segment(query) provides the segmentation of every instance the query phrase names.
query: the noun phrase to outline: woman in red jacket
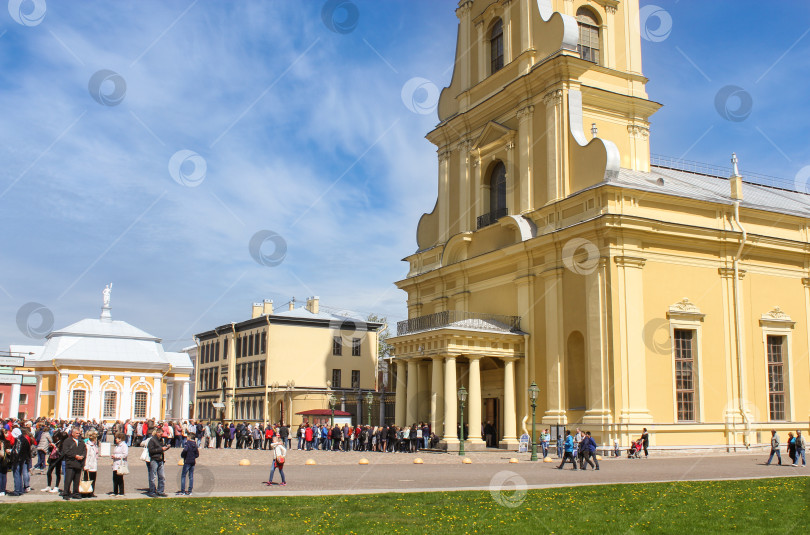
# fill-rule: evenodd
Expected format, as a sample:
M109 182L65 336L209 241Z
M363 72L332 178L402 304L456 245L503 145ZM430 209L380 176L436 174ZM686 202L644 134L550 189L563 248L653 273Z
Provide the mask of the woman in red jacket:
M313 431L311 427L307 424L305 431L306 450L311 451L312 449Z

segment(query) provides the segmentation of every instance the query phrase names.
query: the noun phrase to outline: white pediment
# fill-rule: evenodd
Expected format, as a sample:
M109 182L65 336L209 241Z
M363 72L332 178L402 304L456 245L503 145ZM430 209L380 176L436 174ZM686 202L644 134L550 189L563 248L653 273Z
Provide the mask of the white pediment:
M491 120L484 128L482 132L474 143L472 149L475 150L482 150L488 148L493 145L501 143L505 143L514 136L515 131Z

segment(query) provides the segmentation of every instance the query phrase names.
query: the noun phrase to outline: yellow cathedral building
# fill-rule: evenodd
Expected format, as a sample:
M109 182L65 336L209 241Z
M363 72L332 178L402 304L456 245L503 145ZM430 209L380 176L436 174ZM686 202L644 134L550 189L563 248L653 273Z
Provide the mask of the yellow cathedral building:
M421 216L417 230L418 250L406 258L409 274L396 285L407 293L408 320L399 323L392 345L396 370L396 425L427 421L448 449L459 448L460 416L468 430L465 447L483 447L482 426L491 422L501 447L513 447L533 421L529 385L537 383L536 426L590 430L602 446L618 438L624 447L648 427L652 447L739 449L768 443L772 427L782 432L808 427L810 416L810 330L810 196L753 183L740 176L735 156L730 174L720 177L650 163L650 118L661 105L648 99L642 67L638 0L461 0L456 11L459 22L454 74L438 103L439 125L426 136L438 148L438 199L432 212ZM468 395L461 415L458 391L463 386Z

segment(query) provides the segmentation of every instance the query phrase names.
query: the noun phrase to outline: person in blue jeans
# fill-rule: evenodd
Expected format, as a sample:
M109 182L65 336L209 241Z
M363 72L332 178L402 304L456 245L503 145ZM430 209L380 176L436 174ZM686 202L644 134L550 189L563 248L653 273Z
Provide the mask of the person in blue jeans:
M273 454L273 464L267 485L272 485L274 484L273 480L276 468L280 473L282 482L281 483L282 486L286 485L286 478L283 469L287 452L286 447L282 444L277 436L273 438L272 448Z
M797 434L795 440L795 462L793 466L799 466L798 463L800 457L802 462L801 467L806 467L806 458L805 454L806 448L806 442L801 430L797 430Z
M181 475L181 489L175 494L192 496L194 480L194 472L196 460L199 456L199 450L196 443L194 433L190 433L181 453L184 462ZM186 479L187 475L189 482L188 490L186 493Z
M574 442L569 430L566 430L565 435L566 433L565 440L563 445L564 453L563 458L561 464L556 468L562 470L564 465L566 461L570 459L573 466L573 470L578 470L575 457L573 456L574 446Z
M772 460L773 456L776 455L778 459L778 464L781 465L782 463L781 455L779 447L780 447L780 440L776 430L772 429L771 434L772 432L771 445L771 450L770 455L765 465L770 465Z

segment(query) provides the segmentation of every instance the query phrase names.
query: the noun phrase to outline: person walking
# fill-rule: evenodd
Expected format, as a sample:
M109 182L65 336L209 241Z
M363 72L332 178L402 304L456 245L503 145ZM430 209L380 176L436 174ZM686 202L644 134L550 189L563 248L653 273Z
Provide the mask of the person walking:
M778 465L781 465L782 463L780 448L780 440L776 430L772 428L771 433L772 433L771 444L771 450L769 458L765 464L770 465L774 455L776 455L778 459Z
M170 446L162 446L162 428L155 428L153 437L149 441L148 446L148 450L150 461L150 475L148 496L153 498L157 496L166 497L165 491L164 453Z
M181 489L175 494L191 496L193 491L194 475L196 460L199 456L199 450L194 439L194 435L192 432L181 453L184 462L181 475ZM189 482L188 491L186 491L186 476Z
M76 426L71 429L71 436L62 441L61 452L66 464L65 471L63 500L77 499L81 498L79 491L79 484L81 477L87 452L85 443L80 439L81 431L80 427Z
M115 447L111 454L112 464L112 471L113 487L112 496L124 496L124 476L129 473L128 464L128 455L127 434L119 432L115 437Z
M806 458L805 454L806 448L806 442L801 430L796 431L797 434L795 440L795 457L796 459L793 466L799 466L798 462L800 456L802 461L801 467L803 468L806 467Z
M287 449L280 441L278 437L274 437L272 445L273 457L273 465L269 476L268 485L274 485L273 481L275 470L278 469L280 473L282 486L286 486L286 480L283 468L286 460Z
M583 451L583 459L582 468L586 470L586 463L596 470L600 470L598 459L596 455L597 446L595 441L592 437L590 431L587 431L580 446ZM593 467L595 462L595 468Z
M577 465L575 457L573 456L574 446L574 441L569 430L566 430L565 433L566 434L563 446L564 452L561 464L556 468L562 470L565 463L569 458L573 466L573 470L578 470Z
M791 460L792 466L796 466L797 457L796 456L796 445L795 438L792 432L788 432L787 449L788 455Z

